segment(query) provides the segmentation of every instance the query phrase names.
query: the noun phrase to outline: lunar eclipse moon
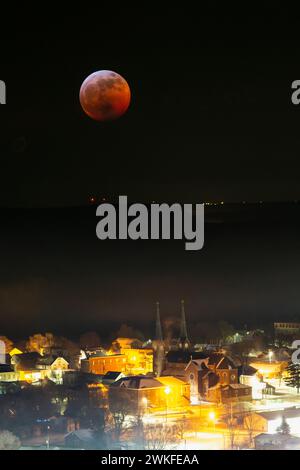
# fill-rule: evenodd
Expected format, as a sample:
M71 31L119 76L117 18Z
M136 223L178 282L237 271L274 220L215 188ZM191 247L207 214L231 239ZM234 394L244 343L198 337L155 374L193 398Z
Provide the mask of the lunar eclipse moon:
M101 70L93 73L85 79L81 86L79 95L80 103L85 113L91 118L97 121L109 121L117 119L125 113L129 106L131 98L131 94L129 86L126 80L116 72L107 70Z

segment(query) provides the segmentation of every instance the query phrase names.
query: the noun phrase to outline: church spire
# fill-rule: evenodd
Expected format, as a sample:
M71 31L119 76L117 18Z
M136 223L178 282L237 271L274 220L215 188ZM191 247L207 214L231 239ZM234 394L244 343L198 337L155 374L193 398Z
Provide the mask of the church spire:
M179 343L179 347L183 349L187 349L190 347L190 343L188 338L186 321L185 310L185 305L184 300L181 300L181 315L180 332Z
M161 325L160 314L160 307L159 302L156 302L156 335L155 339L158 341L163 341L162 329Z

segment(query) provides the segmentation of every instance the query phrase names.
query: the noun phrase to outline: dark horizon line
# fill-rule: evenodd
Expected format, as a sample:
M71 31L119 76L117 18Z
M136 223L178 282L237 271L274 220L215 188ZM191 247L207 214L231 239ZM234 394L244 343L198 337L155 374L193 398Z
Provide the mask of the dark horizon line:
M166 203L170 205L175 203L186 204L203 204L208 206L241 205L239 206L252 205L261 205L265 204L269 205L284 204L300 204L300 196L299 199L280 200L249 200L233 201L217 200L193 202L181 202L175 199L173 202L156 200L148 201L138 199L134 200L128 197L128 203L136 203L136 202L147 205L155 204L162 204ZM105 203L109 203L114 204L118 202L118 200L113 198L101 198L92 202L86 202L81 204L67 205L19 205L7 206L9 205L2 206L0 203L0 210L39 210L43 209L48 210L57 209L61 210L66 209L79 209L95 207L100 204Z

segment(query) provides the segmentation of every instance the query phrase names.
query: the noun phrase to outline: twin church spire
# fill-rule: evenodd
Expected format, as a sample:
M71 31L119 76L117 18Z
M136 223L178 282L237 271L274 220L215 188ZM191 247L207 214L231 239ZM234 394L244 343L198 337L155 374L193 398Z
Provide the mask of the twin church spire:
M177 341L177 346L181 349L189 349L190 347L190 342L188 337L186 320L185 309L185 305L184 300L181 300L181 314L180 329L180 333L179 337ZM160 313L160 307L159 302L156 302L156 333L155 337L156 341L163 342L163 338L161 322Z

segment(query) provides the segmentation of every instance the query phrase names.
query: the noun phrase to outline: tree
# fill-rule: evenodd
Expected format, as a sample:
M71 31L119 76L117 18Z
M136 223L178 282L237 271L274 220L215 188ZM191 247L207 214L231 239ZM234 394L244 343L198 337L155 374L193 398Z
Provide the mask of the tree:
M286 419L283 415L282 419L282 423L281 424L276 430L277 433L282 435L289 436L290 434L290 427L286 420Z
M5 431L0 431L0 450L14 450L19 449L19 448L21 444L19 438L9 431L3 430Z
M286 369L288 376L284 378L284 382L289 386L297 389L297 393L299 393L300 389L300 364L296 363L291 363Z
M29 352L37 352L41 354L43 354L44 350L52 347L54 343L54 337L52 333L47 333L44 335L39 333L29 337L27 344L27 348Z
M236 418L233 413L232 407L232 403L231 403L226 411L225 420L227 433L229 441L229 447L231 450L235 449L236 445L236 440L238 436L237 422Z
M116 393L111 393L115 391L111 388L109 398L109 408L111 420L110 421L112 433L114 440L119 443L123 434L129 425L129 417L132 417L135 405L131 395L125 390L120 391L116 389Z
M250 352L253 348L253 342L248 340L244 340L244 341L237 343L231 344L230 349L232 354L238 357L243 365L248 364L249 354Z
M144 427L144 446L146 450L171 450L175 449L179 445L180 439L176 426L169 426L165 424L152 424Z
M135 338L139 340L144 341L144 336L142 332L137 329L131 328L133 327L126 325L128 324L122 324L115 336L117 338L125 337L126 338Z
M248 437L248 447L250 448L254 447L254 437L256 425L256 420L255 413L249 408L247 412L242 413L242 416L245 430L246 430Z
M96 348L100 346L100 339L99 335L95 332L93 331L89 331L91 332L87 332L81 335L79 340L80 346L84 349Z
M217 326L219 333L220 339L224 342L226 342L228 338L228 337L233 336L235 330L234 330L233 326L226 321L220 321Z

